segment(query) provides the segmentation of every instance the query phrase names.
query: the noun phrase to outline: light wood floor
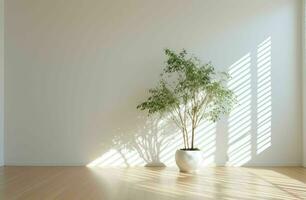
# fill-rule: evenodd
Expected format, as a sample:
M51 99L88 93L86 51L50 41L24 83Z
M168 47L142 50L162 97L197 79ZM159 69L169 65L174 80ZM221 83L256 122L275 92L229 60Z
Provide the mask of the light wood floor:
M187 200L199 199L203 200L210 199L241 199L245 200L252 199L256 200L267 199L306 199L306 168L234 168L218 167L204 168L197 174L189 174L179 173L177 169L167 168L163 169L153 168L97 168L75 167L2 167L0 170L0 199L8 200L12 199L33 200L55 199L74 200L80 199L119 200L155 200L178 199L189 199Z

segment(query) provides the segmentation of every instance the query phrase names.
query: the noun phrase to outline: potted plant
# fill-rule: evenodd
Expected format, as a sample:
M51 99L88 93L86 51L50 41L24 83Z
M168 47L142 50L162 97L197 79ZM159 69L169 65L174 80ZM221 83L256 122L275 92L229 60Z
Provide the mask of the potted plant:
M165 49L165 54L167 57L166 65L161 75L161 79L157 87L149 90L150 95L147 100L136 107L141 110L147 110L149 115L158 113L165 117L170 117L180 130L184 144L184 148L177 150L175 158L180 171L187 172L192 172L197 170L202 160L202 154L200 150L195 147L196 129L203 120L214 121L219 120L222 114L228 114L231 110L235 102L235 96L233 92L226 87L226 83L229 78L228 74L224 72L217 72L211 63L202 64L199 59L193 56L188 56L186 50L177 53L169 49Z

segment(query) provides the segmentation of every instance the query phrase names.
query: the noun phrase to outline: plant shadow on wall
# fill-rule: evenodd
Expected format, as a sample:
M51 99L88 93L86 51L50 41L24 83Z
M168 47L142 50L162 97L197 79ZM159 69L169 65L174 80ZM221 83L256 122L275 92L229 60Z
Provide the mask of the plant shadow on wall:
M111 141L103 144L103 148L110 150L99 158L90 163L88 166L123 166L127 167L134 166L141 166L164 167L165 165L161 160L161 152L166 149L169 145L173 143L174 138L176 129L171 123L158 117L153 117L139 116L139 123L138 127L132 129L126 129L118 128L115 132L114 136Z
M140 158L145 162L145 166L150 167L164 167L165 165L161 160L161 151L169 145L173 139L176 128L172 126L169 122L162 119L158 117L151 117L144 121L143 125L137 128L137 131L128 133L122 131L114 137L112 141L113 145L123 159L126 166L131 166L124 152L129 151L133 151L137 153L139 158Z

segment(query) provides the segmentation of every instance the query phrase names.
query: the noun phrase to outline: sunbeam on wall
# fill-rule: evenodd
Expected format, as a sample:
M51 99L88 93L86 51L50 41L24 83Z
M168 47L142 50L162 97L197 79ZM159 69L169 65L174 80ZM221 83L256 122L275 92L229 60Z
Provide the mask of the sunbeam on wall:
M264 41L258 45L257 54L257 128L257 140L256 145L257 143L256 153L259 154L271 146L271 130L272 108L272 100L271 69L271 36Z
M251 127L252 121L251 114L252 116L251 108L252 95L251 88L251 56L249 52L239 60L229 67L229 73L232 78L231 79L228 84L230 89L232 89L236 95L238 103L237 104L231 113L228 120L228 152L227 150L228 158L227 165L232 166L239 166L244 164L251 159Z

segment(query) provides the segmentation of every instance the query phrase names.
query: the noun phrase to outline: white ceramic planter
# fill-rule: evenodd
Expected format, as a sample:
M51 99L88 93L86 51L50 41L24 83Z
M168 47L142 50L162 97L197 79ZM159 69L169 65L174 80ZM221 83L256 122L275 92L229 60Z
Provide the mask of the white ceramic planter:
M197 171L203 159L202 158L202 153L200 150L196 151L181 150L177 150L175 156L176 163L179 168L181 172L193 173Z

